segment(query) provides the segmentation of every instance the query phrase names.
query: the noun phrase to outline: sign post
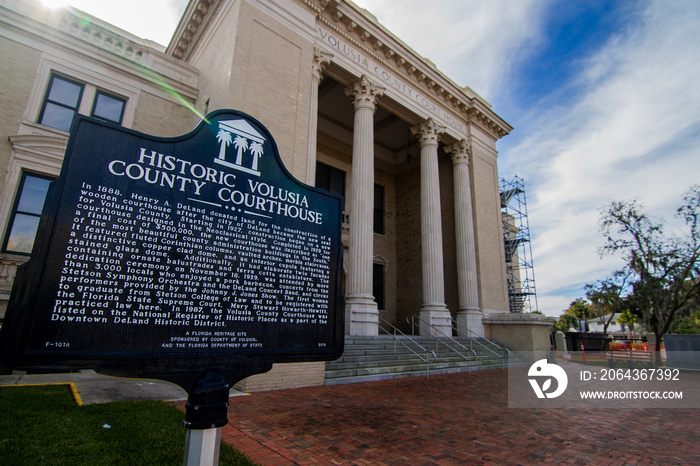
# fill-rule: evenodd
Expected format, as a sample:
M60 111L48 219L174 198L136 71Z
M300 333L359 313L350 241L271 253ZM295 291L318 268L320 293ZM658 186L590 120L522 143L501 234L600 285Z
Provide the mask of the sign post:
M291 176L282 163L275 142L265 127L249 116L231 109L211 113L189 134L174 138L157 138L79 115L74 121L60 177L48 197L30 261L18 271L0 338L0 358L7 367L37 371L93 369L104 374L159 378L176 383L189 392L185 425L193 430L216 429L225 426L229 387L248 376L270 370L272 363L335 360L343 351L342 245L341 240L342 198L303 184Z
M184 460L183 462L184 466L214 465L218 464L219 452L221 437L221 427L202 430L187 429Z
M188 393L188 399L186 405L186 415L184 423L187 428L184 462L185 466L198 465L217 464L221 435L221 427L228 422L227 412L229 395L229 387L222 372L215 370L209 370L202 373L195 381L194 386Z

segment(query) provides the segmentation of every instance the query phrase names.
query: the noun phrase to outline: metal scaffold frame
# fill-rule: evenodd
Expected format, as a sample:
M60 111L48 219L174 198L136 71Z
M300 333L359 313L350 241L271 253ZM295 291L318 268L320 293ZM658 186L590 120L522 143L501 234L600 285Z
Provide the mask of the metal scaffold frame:
M533 262L525 191L523 179L516 175L512 181L507 181L501 177L499 181L503 224L506 267L509 304L509 311L518 313L538 311Z

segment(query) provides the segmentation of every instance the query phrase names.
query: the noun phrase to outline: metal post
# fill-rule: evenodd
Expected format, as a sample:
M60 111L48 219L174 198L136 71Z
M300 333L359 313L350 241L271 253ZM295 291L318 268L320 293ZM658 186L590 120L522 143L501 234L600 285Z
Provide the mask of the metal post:
M218 465L220 444L221 440L221 428L199 429L187 429L183 466L213 466Z
M187 466L214 466L218 464L220 442L221 438L221 427L228 423L227 411L228 407L229 387L222 371L215 369L210 369L203 372L197 377L189 390L184 424L187 429L185 452L183 464Z

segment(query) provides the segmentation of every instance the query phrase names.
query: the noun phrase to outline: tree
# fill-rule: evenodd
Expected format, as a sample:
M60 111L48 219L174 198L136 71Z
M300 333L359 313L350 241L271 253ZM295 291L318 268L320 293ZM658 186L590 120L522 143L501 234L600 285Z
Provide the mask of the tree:
M584 332L588 331L588 318L592 317L591 310L589 305L584 298L577 298L576 300L570 303L570 306L566 312L566 314L570 314L578 320L584 320L585 324L582 330Z
M638 316L632 313L629 309L625 309L617 319L617 323L628 326L628 327L634 336L634 326L638 321Z
M696 311L690 315L686 316L677 315L677 316L673 323L672 327L671 332L677 334L696 334L700 333L700 313Z
M557 331L568 332L576 323L576 319L572 314L565 313L560 316L558 320L554 326Z
M626 308L626 296L629 291L630 272L627 270L613 272L608 278L595 283L586 284L586 295L591 304L591 313L603 323L604 327L603 335L607 335L609 325L613 322L615 314L623 312Z
M688 231L679 236L665 236L663 222L652 219L637 201L615 201L601 210L600 229L606 240L600 254L620 254L626 263L625 270L632 278L631 301L641 313L641 320L647 329L655 334L658 343L663 335L668 332L676 314L695 307L700 293L700 186L695 185L684 195L684 204L676 211L676 216L684 222ZM656 351L661 347L657 343Z

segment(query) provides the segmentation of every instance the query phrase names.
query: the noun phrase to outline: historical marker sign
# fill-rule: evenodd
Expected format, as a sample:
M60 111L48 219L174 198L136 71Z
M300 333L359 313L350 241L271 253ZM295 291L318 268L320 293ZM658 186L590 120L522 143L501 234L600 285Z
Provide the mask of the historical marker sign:
M4 363L12 367L92 367L114 372L178 379L165 373L192 373L210 366L230 367L262 360L269 362L328 360L340 357L343 343L343 305L341 293L341 236L342 198L297 182L284 168L271 135L260 123L243 113L228 110L211 113L192 133L173 139L156 138L84 117L76 117L59 179L47 207L31 261L19 272L1 338Z

